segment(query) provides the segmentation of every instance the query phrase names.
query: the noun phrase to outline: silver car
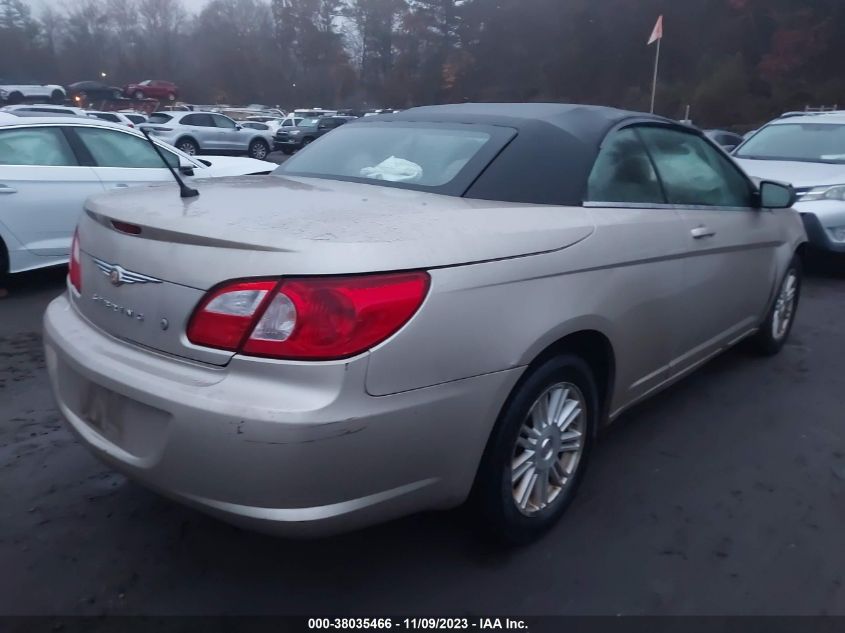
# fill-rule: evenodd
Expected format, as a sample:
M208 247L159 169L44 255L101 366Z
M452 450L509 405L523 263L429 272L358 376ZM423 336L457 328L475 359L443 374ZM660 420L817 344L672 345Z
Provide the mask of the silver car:
M600 427L745 338L767 355L780 351L792 328L801 282L800 256L806 238L790 187L767 181L756 187L727 155L699 132L662 118L595 107L542 104L459 105L418 108L341 127L290 159L269 178L241 178L201 184L199 198L180 198L175 186L92 197L78 228L66 294L50 304L45 316L46 360L60 411L85 445L114 468L164 494L233 522L280 534L311 536L355 528L414 512L460 505L473 494L485 528L511 542L534 539L561 517L582 479Z
M156 137L190 155L202 153L222 153L245 154L252 158L262 160L271 152L271 142L268 133L244 127L229 117L214 112L186 111L154 112L140 128L147 130Z
M273 147L274 141L274 134L278 126L273 125L269 122L265 122L249 120L243 120L238 123L245 129L250 129L262 133L269 146Z
M796 188L798 201L795 207L801 214L811 243L817 250L833 253L845 253L845 112L790 115L776 119L762 128L736 149L735 156L738 163L752 176L791 182Z

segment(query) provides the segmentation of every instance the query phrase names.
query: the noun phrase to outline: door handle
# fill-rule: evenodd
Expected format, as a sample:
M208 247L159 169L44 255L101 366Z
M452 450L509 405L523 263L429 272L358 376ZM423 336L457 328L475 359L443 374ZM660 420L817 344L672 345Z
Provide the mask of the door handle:
M701 239L715 236L716 232L704 226L700 226L691 230L691 234L694 239Z
M11 187L10 187L0 184L0 194L12 194L17 193L17 190Z
M113 184L113 188L127 188L130 186L127 184L123 183Z

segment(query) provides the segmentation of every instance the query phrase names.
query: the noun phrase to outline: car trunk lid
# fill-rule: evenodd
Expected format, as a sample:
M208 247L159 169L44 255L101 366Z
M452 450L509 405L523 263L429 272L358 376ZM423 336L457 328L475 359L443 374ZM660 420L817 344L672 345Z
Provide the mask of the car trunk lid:
M584 209L470 200L396 188L327 180L262 176L198 182L200 197L182 199L174 185L158 185L90 198L80 228L84 290L75 303L90 321L115 336L153 349L204 362L224 365L233 354L194 346L184 337L189 318L206 291L224 281L242 278L350 274L433 268L516 257L564 248L588 237L594 229Z

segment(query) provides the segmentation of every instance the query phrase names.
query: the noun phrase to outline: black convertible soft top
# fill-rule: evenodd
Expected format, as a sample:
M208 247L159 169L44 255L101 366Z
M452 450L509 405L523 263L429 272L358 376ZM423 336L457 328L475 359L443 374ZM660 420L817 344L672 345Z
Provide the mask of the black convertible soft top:
M545 103L465 103L461 104L417 107L395 114L362 119L355 125L388 121L429 123L478 124L507 127L517 130L517 135L486 168L464 193L465 197L493 200L563 205L580 205L583 201L588 178L602 143L609 132L620 125L637 122L667 125L691 129L676 122L659 116L599 106Z

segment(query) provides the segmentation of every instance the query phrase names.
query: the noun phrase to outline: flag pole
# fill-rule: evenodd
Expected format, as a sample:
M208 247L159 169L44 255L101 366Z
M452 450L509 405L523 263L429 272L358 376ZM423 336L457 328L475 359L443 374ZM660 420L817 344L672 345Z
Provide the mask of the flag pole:
M657 87L659 66L660 52L662 37L657 39L657 45L655 58L653 78L650 111L653 114L655 110L656 93Z

